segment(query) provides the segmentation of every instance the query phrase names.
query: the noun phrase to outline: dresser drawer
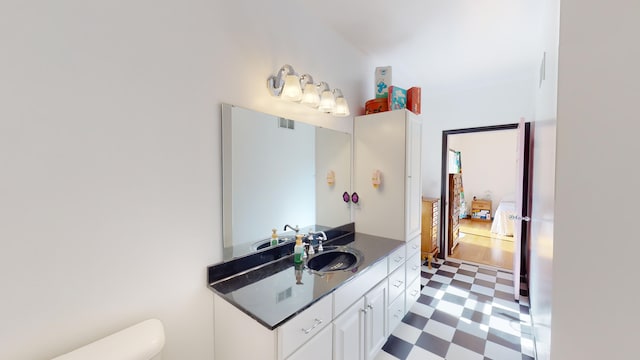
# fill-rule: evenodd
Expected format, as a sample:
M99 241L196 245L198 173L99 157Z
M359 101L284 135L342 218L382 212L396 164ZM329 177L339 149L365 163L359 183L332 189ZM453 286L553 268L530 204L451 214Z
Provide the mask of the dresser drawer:
M391 273L406 261L406 244L399 248L389 255L388 260L388 272Z
M392 301L405 291L406 287L405 272L405 264L401 264L391 275L390 274L388 279L389 297L389 301Z
M388 308L388 330L387 334L391 334L395 328L399 325L405 313L405 299L404 293L392 302L390 304Z
M407 259L406 266L406 283L408 284L413 282L416 278L420 277L421 271L421 264L422 266L420 254L416 254Z
M282 348L282 356L285 358L294 352L298 348L310 339L332 321L332 310L333 300L332 296L326 296L315 304L297 315L278 329L281 340Z
M406 246L406 257L408 258L415 254L416 254L420 252L421 244L421 236L416 236L416 237L408 242Z
M420 278L417 278L407 286L406 295L406 310L409 311L409 310L418 299L420 297L421 293L421 285Z
M337 289L333 294L334 317L336 317L377 284L386 278L388 273L387 268L387 259L385 258L373 264L359 275L349 281Z

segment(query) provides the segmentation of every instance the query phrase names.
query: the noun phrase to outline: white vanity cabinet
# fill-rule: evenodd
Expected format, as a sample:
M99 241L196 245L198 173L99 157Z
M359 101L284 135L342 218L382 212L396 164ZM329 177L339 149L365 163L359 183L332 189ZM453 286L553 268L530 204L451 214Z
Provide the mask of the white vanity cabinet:
M409 241L421 233L421 161L422 127L420 117L405 109L354 117L354 190L359 196L359 202L354 207L354 217L357 232L405 241ZM380 185L374 187L372 180L375 171L380 171Z
M327 360L332 358L332 326L327 326L290 356L286 360Z
M407 260L405 265L406 273L406 282L405 313L408 312L411 307L419 298L421 291L421 282L422 260L420 248L421 244L421 237L419 236L408 243L406 248L407 250Z
M333 299L331 295L326 296L285 323L274 330L270 330L225 300L216 295L214 299L214 319L215 359L248 359L277 360L307 358L319 348L317 336L321 336L325 347L329 348L328 357L318 357L318 359L331 359L332 336L325 335L327 327L331 335L331 322L333 318Z
M365 304L363 298L352 305L333 321L333 360L364 360L364 312Z
M383 281L350 307L334 320L333 327L333 360L373 360L387 339L386 327L387 307L387 281Z
M389 263L389 255L372 264L357 276L347 281L332 293L327 295L274 330L270 330L250 316L219 296L214 296L215 333L215 359L224 359L299 360L298 359L373 360L386 341L388 335ZM392 253L405 255L405 245ZM249 341L248 345L239 345Z
M375 288L368 293L365 297L364 327L365 329L364 336L365 360L373 360L386 341L387 337L387 300L388 289L387 284L384 280Z

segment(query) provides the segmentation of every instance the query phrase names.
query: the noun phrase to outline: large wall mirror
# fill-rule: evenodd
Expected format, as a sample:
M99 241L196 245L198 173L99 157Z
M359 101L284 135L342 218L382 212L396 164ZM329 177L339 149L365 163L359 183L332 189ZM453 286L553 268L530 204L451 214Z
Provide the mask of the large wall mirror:
M342 194L350 191L351 177L351 134L341 132L258 112L229 104L222 104L223 223L223 253L226 260L260 250L264 241L269 239L274 227L283 238L294 233L284 229L284 225L298 226L305 234L310 229L339 226L351 222L350 206L343 201ZM328 174L333 174L334 183L327 180Z

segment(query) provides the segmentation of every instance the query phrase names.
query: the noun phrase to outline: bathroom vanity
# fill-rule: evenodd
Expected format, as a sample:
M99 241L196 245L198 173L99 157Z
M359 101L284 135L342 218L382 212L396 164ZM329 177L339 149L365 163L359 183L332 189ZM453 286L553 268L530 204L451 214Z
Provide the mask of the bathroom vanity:
M421 122L418 116L405 109L354 117L354 164L350 162L350 142L342 141L340 135L314 133L316 148L336 150L303 162L317 165L308 171L324 176L329 168L331 174L346 180L342 187L318 178L303 194L317 194L306 201L288 200L282 195L268 204L285 204L279 207L251 206L262 211L241 222L233 216L246 216L250 211L237 211L239 202L233 196L246 194L238 189L232 178L237 164L223 156L223 205L224 253L232 257L208 268L208 286L214 292L215 359L315 360L372 360L380 350L388 337L421 294L421 257L420 250L421 215ZM347 247L360 255L357 267L344 271L315 272L293 261L293 242L285 242L265 249L247 248L243 251L235 251L247 239L252 243L265 240L274 224L297 223L290 216L272 218L259 226L254 224L267 215L275 215L278 209L294 214L315 210L306 222L331 227L325 231L328 238L324 245L328 250L333 246ZM249 117L258 115L226 105L223 109L223 125L237 124L238 116ZM272 190L260 190L260 184L253 184L249 189L258 188L260 197ZM303 204L303 211L290 208L289 204ZM235 230L256 230L255 234L241 234ZM350 193L351 168L353 172L354 193ZM273 119L260 119L258 124L271 123ZM226 136L223 141L232 142L232 136ZM234 149L229 142L223 149ZM233 225L252 223L251 227ZM306 261L313 261L313 254Z
M214 291L215 323L215 351L217 359L255 358L279 360L290 359L373 359L393 330L420 294L420 244L403 242L354 232L328 241L325 247L344 246L356 249L362 256L359 266L349 271L317 273L294 264L291 256L284 256L277 260L248 269L233 276L209 283L209 288ZM210 268L210 272L216 273L215 266Z

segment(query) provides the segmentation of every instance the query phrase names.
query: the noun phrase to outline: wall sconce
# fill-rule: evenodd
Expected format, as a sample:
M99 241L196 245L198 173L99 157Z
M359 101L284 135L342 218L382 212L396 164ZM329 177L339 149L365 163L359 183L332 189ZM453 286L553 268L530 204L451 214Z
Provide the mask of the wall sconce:
M374 170L371 178L372 186L376 189L378 189L380 186L382 182L382 174L380 170Z
M315 85L312 75L306 74L299 76L291 65L286 64L280 68L276 74L271 76L267 80L267 86L271 94L274 96L294 102L298 102L313 108L315 108L322 112L329 113L335 116L349 116L350 114L347 102L342 92L338 89L331 90L328 84L323 81Z
M329 170L327 173L326 178L327 183L329 186L333 186L335 183L335 173L333 170Z

